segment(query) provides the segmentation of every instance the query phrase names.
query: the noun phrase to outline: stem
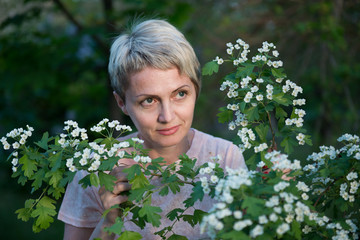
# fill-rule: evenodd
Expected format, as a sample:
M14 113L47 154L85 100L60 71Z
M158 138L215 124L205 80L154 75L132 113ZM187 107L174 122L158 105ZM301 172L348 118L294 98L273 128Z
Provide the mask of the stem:
M175 219L177 220L174 220L170 227L170 229L173 229L174 226L184 214L186 210L187 210L191 207L187 207L180 215L180 216ZM165 237L166 235L167 234L171 231L173 230L167 230L164 234Z
M31 207L30 209L32 209L36 206L43 196L49 187L48 185L43 191L41 195L39 197Z
M271 121L271 117L268 111L266 111L268 117L270 129L271 129L272 137L272 141L270 149L272 150L276 150L275 135L272 125Z

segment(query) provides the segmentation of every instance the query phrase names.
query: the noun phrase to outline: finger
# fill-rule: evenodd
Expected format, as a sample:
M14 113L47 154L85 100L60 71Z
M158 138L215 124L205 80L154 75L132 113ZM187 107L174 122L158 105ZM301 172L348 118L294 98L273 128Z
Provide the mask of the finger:
M118 166L120 167L115 167L110 173L110 175L112 175L116 177L118 179L114 182L124 182L128 181L127 177L127 173L124 173L123 170L127 167L125 166Z
M103 204L104 209L108 209L113 206L119 204L126 202L128 200L128 196L118 195L113 194L109 192L109 194L103 195L101 199Z
M131 190L131 185L127 182L120 182L115 185L113 190L112 193L116 195L120 194L122 192Z

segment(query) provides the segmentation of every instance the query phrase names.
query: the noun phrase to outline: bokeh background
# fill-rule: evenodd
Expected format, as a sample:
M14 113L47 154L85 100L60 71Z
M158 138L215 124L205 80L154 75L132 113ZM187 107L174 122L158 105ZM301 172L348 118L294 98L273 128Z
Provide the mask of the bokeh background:
M23 127L28 124L35 128L34 141L45 131L55 134L61 131L64 120L71 119L78 121L80 126L88 128L105 117L118 120L128 125L130 120L121 115L113 99L107 73L107 62L111 41L135 18L143 17L148 18L154 17L166 19L182 31L193 46L202 64L214 59L216 55L226 56L226 43L241 38L250 44L253 53L265 41L274 43L280 53L288 78L304 88L303 96L307 99L305 120L308 131L313 137L314 147L298 147L293 156L304 160L307 153L317 150L319 145L336 145L336 139L343 133L359 134L360 103L359 99L360 89L360 1L354 0L184 0L0 0L0 137L14 128ZM31 222L24 223L16 219L15 210L22 207L31 190L29 186L19 186L11 176L11 164L6 161L6 153L0 149L0 225L1 239L62 239L63 224L57 220L51 228L38 234L32 233ZM233 136L224 125L218 124L216 116L218 108L224 105L224 95L219 90L220 80L230 69L222 67L219 73L214 76L203 78L202 93L198 101L193 126L200 130L229 139Z

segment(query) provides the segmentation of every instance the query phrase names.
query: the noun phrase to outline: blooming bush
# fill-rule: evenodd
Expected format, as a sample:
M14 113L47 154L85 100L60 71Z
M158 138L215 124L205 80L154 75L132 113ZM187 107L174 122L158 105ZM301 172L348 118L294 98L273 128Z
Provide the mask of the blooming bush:
M244 153L249 170L239 169L220 169L217 158L210 159L202 166L196 166L196 160L183 155L178 162L166 166L162 158L152 159L148 157L140 139L134 138L119 142L114 132L121 134L132 130L127 126L122 125L117 121L103 120L89 130L102 136L94 141L88 139L87 130L79 127L75 121L65 121L64 133L51 138L46 132L40 141L28 144L28 138L32 136L32 127L15 129L2 138L1 142L5 150L11 150L8 160L12 162L13 176L23 185L28 182L32 187L32 194L38 194L36 198L27 200L24 207L16 211L20 219L27 221L34 218L33 230L36 232L48 228L57 212L55 204L60 198L77 171L83 170L90 173L78 182L84 187L93 186L105 186L109 191L113 188L115 178L108 174L118 163L118 158L132 158L138 163L126 169L132 188L129 193L129 201L116 207L121 209L122 214L116 220L115 224L105 230L119 235L119 239L142 239L140 233L125 230L124 223L129 216L141 229L147 222L158 228L161 221L161 208L151 204L151 195L156 192L161 196L178 193L184 185L190 185L193 190L182 208L177 208L164 215L174 223L155 233L162 239L186 239L172 232L172 228L180 219L192 225L201 224L201 230L214 239L314 239L357 239L359 232L358 228L360 217L360 193L359 189L360 159L359 137L346 134L337 140L346 145L337 150L333 147L320 146L320 152L311 154L306 160L305 166L301 166L304 161L291 160L291 154L298 145L312 144L310 137L303 127L305 111L301 106L305 105L305 99L299 97L303 89L287 78L275 44L265 42L252 58L248 60L249 45L239 38L235 43L227 43L227 59L217 57L203 67L203 75L210 75L217 72L221 64L229 63L234 66L235 71L225 76L219 90L225 91L229 101L226 107L222 107L218 115L220 123L227 123L230 130L237 131L238 138L235 142ZM207 214L199 209L194 210L193 214L188 214L186 209L193 208L196 201L202 201L206 194L217 201ZM151 180L160 177L161 185L153 185Z

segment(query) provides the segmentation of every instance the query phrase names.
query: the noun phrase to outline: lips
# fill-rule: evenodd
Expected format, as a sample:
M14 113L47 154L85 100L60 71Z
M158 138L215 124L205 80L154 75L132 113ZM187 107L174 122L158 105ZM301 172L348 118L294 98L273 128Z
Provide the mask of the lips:
M180 127L180 125L178 125L173 127L167 128L166 128L158 130L157 131L159 134L164 135L166 136L171 135L176 133Z

